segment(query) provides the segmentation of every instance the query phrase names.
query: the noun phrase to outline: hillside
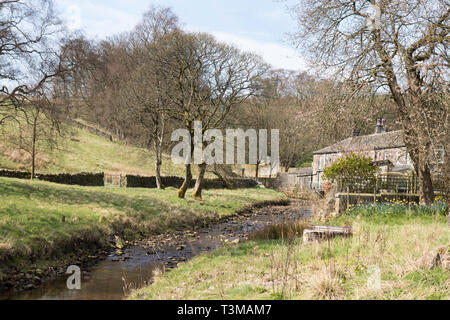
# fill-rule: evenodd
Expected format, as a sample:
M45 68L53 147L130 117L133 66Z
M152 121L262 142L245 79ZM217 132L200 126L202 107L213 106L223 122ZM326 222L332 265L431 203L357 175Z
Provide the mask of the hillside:
M154 157L151 151L128 145L120 141L112 141L89 132L83 129L66 126L63 132L63 137L56 137L57 142L52 148L50 143L44 140L40 143L36 160L37 173L53 173L100 172L123 173L143 175L154 175ZM0 136L0 168L29 171L30 163L30 156L18 147L18 143L12 143L18 141L17 128L11 124L3 127ZM165 157L162 167L162 175L183 175L183 167L172 163L169 157Z

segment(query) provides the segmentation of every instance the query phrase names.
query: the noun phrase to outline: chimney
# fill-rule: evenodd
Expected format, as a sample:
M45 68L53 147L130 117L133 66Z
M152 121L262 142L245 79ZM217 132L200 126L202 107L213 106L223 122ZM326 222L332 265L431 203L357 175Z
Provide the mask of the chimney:
M387 132L386 125L386 120L383 118L378 118L377 120L377 124L375 128L375 134L385 133Z

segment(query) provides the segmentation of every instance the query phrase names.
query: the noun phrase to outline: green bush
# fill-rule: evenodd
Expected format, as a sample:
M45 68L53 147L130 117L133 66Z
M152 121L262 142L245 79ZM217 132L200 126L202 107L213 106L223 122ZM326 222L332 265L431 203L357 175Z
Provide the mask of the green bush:
M324 169L323 179L333 182L339 181L345 184L354 182L356 180L370 180L375 178L378 168L372 164L372 159L369 157L360 156L352 153L352 154L345 156L340 158L332 164Z

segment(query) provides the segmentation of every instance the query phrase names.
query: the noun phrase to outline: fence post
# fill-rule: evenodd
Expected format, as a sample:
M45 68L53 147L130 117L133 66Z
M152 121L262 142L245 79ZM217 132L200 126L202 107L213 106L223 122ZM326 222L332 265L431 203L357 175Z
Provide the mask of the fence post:
M374 191L374 206L376 203L376 197L377 193L377 189L375 186Z
M350 208L349 198L350 198L349 186L347 186L347 210L351 209Z
M416 172L413 172L414 188L414 194L418 193L417 192L417 177L415 173Z

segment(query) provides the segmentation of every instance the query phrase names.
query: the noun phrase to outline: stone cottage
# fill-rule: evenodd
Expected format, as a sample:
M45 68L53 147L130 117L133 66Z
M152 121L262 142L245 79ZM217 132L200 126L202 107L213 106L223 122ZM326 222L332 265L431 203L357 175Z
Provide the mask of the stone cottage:
M388 132L384 119L378 119L374 134L362 136L359 135L359 130L355 129L351 137L336 143L330 146L314 152L313 157L312 173L311 180L313 189L322 189L323 182L322 178L324 169L335 161L340 157L347 154L354 153L359 155L371 157L376 165L379 166L382 172L407 172L413 169L413 165L404 143L402 131L396 131Z

